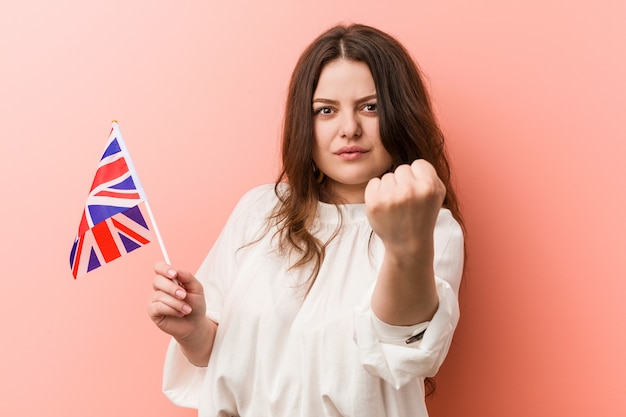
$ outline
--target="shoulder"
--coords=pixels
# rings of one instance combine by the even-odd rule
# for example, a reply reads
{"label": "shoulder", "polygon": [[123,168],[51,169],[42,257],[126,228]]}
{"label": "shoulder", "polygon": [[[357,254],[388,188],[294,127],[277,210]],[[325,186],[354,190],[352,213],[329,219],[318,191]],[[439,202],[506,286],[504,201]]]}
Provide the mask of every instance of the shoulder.
{"label": "shoulder", "polygon": [[465,258],[465,246],[463,230],[459,223],[448,209],[441,209],[435,226],[434,239],[435,259],[434,257],[435,272],[436,276],[448,282],[457,296],[464,268]]}
{"label": "shoulder", "polygon": [[461,227],[457,220],[454,217],[449,209],[445,208],[441,208],[438,214],[436,224],[436,228],[440,228],[448,230],[462,233]]}
{"label": "shoulder", "polygon": [[241,198],[238,205],[275,204],[278,200],[276,192],[282,192],[285,187],[281,183],[277,188],[275,183],[265,184],[257,186],[246,192]]}
{"label": "shoulder", "polygon": [[278,187],[274,183],[270,184],[265,184],[257,186],[246,192],[240,199],[235,207],[233,214],[240,215],[266,218],[275,207],[279,200],[276,191],[280,192],[284,187],[280,183]]}
{"label": "shoulder", "polygon": [[457,220],[455,219],[450,210],[442,207],[439,212],[435,227],[435,237],[438,241],[447,243],[453,242],[462,243],[464,239],[464,234],[462,228]]}

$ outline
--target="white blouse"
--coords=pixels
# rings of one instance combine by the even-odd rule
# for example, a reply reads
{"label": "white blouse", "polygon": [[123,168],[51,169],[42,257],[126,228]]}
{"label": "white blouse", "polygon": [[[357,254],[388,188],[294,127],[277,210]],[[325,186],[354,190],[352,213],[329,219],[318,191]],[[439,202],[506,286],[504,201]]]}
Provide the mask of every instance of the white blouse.
{"label": "white blouse", "polygon": [[459,316],[457,295],[463,268],[463,236],[461,228],[447,209],[440,210],[435,229],[435,272],[440,305],[420,341],[408,344],[405,339],[422,330],[423,326],[391,326],[380,321],[371,313],[370,300],[384,252],[381,240],[372,235],[363,204],[340,205],[340,214],[335,205],[319,203],[314,234],[324,241],[333,234],[341,216],[344,225],[327,248],[325,258],[314,285],[306,297],[304,283],[310,272],[309,268],[289,269],[285,256],[278,254],[273,230],[266,234],[265,219],[278,202],[272,184],[254,188],[241,199],[196,275],[204,285],[209,317],[219,325],[208,367],[196,367],[189,363],[174,339],[170,344],[165,361],[163,391],[177,405],[199,409],[199,417],[232,416],[255,417],[339,416],[374,417],[428,416],[424,399],[424,377],[434,376],[447,354]]}

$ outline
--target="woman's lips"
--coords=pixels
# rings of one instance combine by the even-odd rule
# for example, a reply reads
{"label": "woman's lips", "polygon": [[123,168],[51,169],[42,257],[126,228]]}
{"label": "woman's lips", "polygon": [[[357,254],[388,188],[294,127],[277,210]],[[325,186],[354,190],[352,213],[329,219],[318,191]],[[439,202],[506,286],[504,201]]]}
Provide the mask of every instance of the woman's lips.
{"label": "woman's lips", "polygon": [[361,157],[368,151],[358,146],[347,146],[341,148],[334,153],[339,157],[344,160],[350,161],[355,160]]}

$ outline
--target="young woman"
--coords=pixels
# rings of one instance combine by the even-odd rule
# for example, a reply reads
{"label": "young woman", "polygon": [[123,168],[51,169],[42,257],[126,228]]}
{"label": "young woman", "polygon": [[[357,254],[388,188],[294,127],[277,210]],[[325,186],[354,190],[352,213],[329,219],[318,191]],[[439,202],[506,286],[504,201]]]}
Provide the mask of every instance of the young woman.
{"label": "young woman", "polygon": [[242,197],[196,275],[159,262],[155,267],[154,292],[147,310],[159,329],[174,336],[165,360],[164,392],[178,405],[197,408],[200,416],[413,416],[427,416],[424,379],[434,375],[446,356],[459,315],[457,295],[463,269],[464,251],[463,229],[444,148],[444,142],[416,64],[398,41],[377,29],[362,25],[337,26],[319,36],[302,54],[292,75],[286,107],[282,152],[283,169],[276,183],[255,188]]}

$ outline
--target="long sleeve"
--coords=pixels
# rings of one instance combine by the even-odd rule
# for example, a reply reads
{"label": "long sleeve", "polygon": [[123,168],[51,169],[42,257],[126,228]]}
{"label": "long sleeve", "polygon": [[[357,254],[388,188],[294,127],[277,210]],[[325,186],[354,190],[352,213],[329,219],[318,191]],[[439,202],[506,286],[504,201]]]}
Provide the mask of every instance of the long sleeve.
{"label": "long sleeve", "polygon": [[436,285],[439,299],[439,307],[429,324],[421,340],[410,344],[405,343],[415,333],[418,326],[393,326],[381,324],[374,315],[368,302],[363,303],[356,309],[354,319],[354,340],[358,347],[362,363],[369,373],[380,377],[397,389],[418,377],[429,377],[435,375],[447,355],[459,317],[458,292],[463,269],[464,249],[462,229],[447,210],[441,210],[435,229],[435,257],[434,261]]}
{"label": "long sleeve", "polygon": [[[259,205],[259,200],[268,193],[261,193],[269,187],[263,187],[255,189],[243,196],[229,217],[222,231],[205,259],[196,273],[196,278],[202,282],[204,288],[207,308],[207,316],[219,325],[224,307],[225,302],[236,275],[239,249],[253,241],[255,237],[254,232],[259,230],[258,224],[262,223],[263,219],[255,209]],[[182,352],[176,340],[172,338],[166,354],[163,378],[163,391],[172,402],[180,406],[192,408],[197,408],[206,372],[206,367],[197,367],[190,363]]]}

